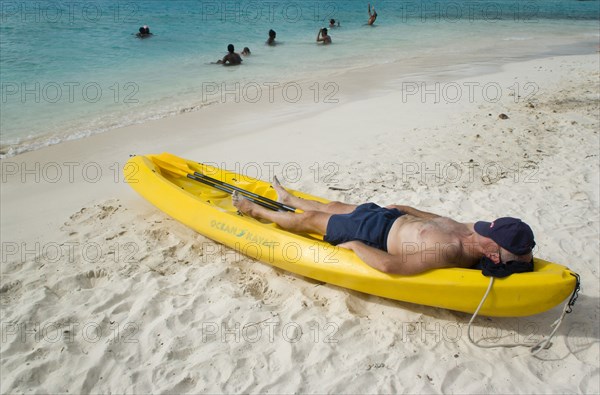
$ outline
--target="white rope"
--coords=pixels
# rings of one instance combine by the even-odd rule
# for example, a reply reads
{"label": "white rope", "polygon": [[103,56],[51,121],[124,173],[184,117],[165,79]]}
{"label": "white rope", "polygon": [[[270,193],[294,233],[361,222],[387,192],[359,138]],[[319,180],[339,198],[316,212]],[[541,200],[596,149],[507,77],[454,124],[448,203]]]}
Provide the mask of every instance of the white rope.
{"label": "white rope", "polygon": [[494,281],[494,277],[490,277],[490,281],[487,289],[477,308],[473,314],[469,322],[468,327],[468,337],[471,343],[476,346],[482,348],[488,348],[501,347],[504,345],[481,345],[474,341],[472,337],[471,330],[472,324],[474,320],[477,316],[481,308],[488,296],[492,288]]}
{"label": "white rope", "polygon": [[521,346],[530,347],[531,355],[535,355],[543,349],[548,349],[551,345],[550,340],[553,338],[561,324],[565,315],[569,312],[569,308],[572,304],[571,303],[572,297],[566,302],[561,315],[551,326],[553,330],[547,339],[543,339],[531,348],[528,344],[522,343],[495,344],[491,345],[482,345],[474,341],[472,337],[471,330],[472,324],[478,313],[488,296],[492,288],[494,281],[494,277],[490,277],[490,281],[487,289],[483,297],[471,318],[468,325],[468,337],[471,343],[476,346],[482,348],[493,348],[502,347],[509,348]]}
{"label": "white rope", "polygon": [[[560,317],[550,326],[554,328],[553,330],[547,339],[543,339],[531,348],[532,355],[536,355],[538,353],[543,349],[548,349],[551,345],[550,341],[554,336],[561,324],[564,318],[568,311],[569,306],[569,301],[567,301],[564,306],[563,311]],[[543,342],[543,347],[542,345]]]}

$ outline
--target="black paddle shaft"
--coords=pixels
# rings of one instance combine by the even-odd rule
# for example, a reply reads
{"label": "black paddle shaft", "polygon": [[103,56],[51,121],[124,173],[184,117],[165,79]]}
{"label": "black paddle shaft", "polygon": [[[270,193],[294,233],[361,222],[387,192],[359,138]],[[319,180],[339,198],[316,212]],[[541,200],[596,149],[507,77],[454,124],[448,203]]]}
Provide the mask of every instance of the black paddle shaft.
{"label": "black paddle shaft", "polygon": [[[232,194],[233,190],[223,185],[217,184],[206,179],[201,178],[191,174],[188,174],[187,177],[196,181],[201,182],[214,188],[220,190],[229,194]],[[243,196],[252,202],[257,204],[261,206],[274,211],[278,211],[279,207],[270,204],[266,202],[261,201],[248,196]],[[241,193],[247,192],[245,190],[237,191]]]}
{"label": "black paddle shaft", "polygon": [[194,172],[194,176],[201,177],[209,181],[245,194],[256,199],[259,199],[264,202],[270,204],[287,211],[295,212],[296,210],[295,208],[273,200],[246,190],[224,182],[203,174],[198,172]]}

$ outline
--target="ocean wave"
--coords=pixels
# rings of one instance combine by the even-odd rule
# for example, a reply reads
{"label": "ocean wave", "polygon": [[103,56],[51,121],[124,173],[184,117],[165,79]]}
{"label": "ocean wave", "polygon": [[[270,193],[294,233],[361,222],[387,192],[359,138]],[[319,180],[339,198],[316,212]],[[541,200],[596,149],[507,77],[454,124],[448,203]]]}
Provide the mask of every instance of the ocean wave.
{"label": "ocean wave", "polygon": [[128,117],[124,117],[118,120],[107,123],[100,120],[90,123],[87,128],[50,134],[39,136],[29,136],[10,140],[0,143],[0,159],[9,158],[24,153],[40,149],[65,142],[86,138],[98,134],[107,132],[116,129],[144,123],[178,115],[185,113],[197,112],[208,106],[214,105],[218,101],[213,101],[204,103],[182,106],[176,109],[170,109],[161,111],[149,112],[143,117],[133,119]]}

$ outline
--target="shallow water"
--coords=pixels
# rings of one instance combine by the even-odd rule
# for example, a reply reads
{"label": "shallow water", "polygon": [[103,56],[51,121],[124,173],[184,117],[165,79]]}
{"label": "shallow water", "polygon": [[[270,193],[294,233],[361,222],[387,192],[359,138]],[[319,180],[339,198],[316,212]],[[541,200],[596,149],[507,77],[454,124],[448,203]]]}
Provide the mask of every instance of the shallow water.
{"label": "shallow water", "polygon": [[[312,81],[345,70],[377,64],[411,60],[416,72],[425,69],[430,59],[457,59],[496,62],[527,57],[596,50],[598,41],[598,1],[402,1],[376,2],[378,18],[374,26],[367,26],[367,2],[353,0],[311,1],[146,1],[119,1],[98,0],[79,2],[21,1],[1,1],[0,56],[1,82],[1,142],[3,154],[12,154],[126,125],[202,107],[215,101],[213,92],[240,84],[242,88],[269,83],[282,85],[291,81]],[[252,52],[241,67],[226,67],[210,64],[223,56],[229,43],[235,44],[237,52],[247,45]],[[329,30],[334,44],[325,48],[315,43],[316,33],[331,17],[340,21],[341,26]],[[137,39],[134,34],[145,23],[155,35],[147,39]],[[268,47],[264,43],[271,28],[277,31],[278,47]]]}

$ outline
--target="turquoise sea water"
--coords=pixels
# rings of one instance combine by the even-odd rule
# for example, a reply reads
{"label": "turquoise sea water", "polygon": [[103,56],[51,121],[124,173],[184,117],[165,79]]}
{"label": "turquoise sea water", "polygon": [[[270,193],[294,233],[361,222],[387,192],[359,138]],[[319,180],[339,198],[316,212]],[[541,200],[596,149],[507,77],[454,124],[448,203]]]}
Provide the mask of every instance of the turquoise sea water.
{"label": "turquoise sea water", "polygon": [[[265,0],[243,1],[150,0],[144,1],[1,1],[0,7],[1,155],[15,153],[129,124],[177,113],[189,108],[200,109],[214,98],[206,93],[224,83],[263,84],[305,80],[353,68],[444,54],[477,54],[483,60],[487,54],[502,58],[598,50],[600,1],[552,0],[375,1],[378,18],[374,27],[367,26],[367,1],[347,0],[315,1],[273,1]],[[241,67],[223,67],[209,63],[223,56],[229,43],[234,43],[238,52],[246,45],[253,51]],[[334,45],[324,48],[315,43],[316,33],[332,18],[339,20],[342,26],[330,30]],[[141,25],[149,25],[154,37],[138,40],[134,35]],[[277,31],[278,47],[264,46],[269,28]],[[536,42],[556,42],[549,54],[549,46],[537,47]],[[576,42],[582,45],[562,45]]]}

